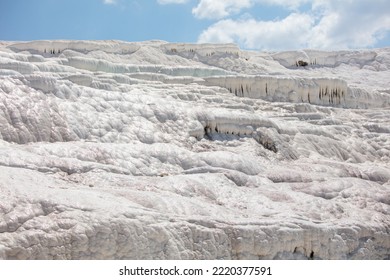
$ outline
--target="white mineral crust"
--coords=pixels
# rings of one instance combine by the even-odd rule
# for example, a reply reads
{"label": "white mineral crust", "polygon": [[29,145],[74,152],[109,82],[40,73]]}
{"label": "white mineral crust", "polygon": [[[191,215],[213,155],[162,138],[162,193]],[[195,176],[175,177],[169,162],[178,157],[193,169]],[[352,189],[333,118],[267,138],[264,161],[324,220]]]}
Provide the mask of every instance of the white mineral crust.
{"label": "white mineral crust", "polygon": [[[0,259],[390,259],[390,48],[331,52],[308,50],[275,53],[244,51],[231,44],[221,45],[174,44],[158,41],[131,43],[116,41],[34,41],[34,42],[0,42]],[[305,67],[297,66],[299,61],[308,63]]]}

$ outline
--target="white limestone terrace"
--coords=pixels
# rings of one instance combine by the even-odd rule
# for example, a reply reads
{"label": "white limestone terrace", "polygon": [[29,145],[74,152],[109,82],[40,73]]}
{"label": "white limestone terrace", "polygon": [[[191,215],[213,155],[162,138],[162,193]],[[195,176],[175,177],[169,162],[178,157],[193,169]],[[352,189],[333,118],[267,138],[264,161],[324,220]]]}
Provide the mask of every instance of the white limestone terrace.
{"label": "white limestone terrace", "polygon": [[310,50],[272,53],[240,50],[236,45],[178,44],[156,41],[131,43],[118,41],[36,41],[32,42],[0,42],[0,259],[390,259],[390,49],[331,52]]}

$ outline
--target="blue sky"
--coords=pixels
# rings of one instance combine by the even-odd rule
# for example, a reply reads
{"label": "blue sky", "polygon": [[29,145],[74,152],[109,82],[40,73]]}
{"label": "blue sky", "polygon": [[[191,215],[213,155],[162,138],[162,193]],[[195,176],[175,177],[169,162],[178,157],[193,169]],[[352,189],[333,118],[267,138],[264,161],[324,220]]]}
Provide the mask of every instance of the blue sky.
{"label": "blue sky", "polygon": [[221,43],[234,42],[247,49],[274,50],[307,48],[330,49],[360,48],[390,46],[390,6],[387,0],[222,0],[55,0],[0,0],[0,40],[78,39],[93,40],[115,39],[129,41],[140,41],[158,39],[173,42],[212,42]]}

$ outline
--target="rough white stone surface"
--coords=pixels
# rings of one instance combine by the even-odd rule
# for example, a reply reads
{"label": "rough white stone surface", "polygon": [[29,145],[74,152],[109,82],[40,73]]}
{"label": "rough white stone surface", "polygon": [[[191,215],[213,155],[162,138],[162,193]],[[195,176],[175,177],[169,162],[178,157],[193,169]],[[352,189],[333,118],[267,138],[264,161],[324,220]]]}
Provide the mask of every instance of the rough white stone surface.
{"label": "rough white stone surface", "polygon": [[[160,41],[133,43],[113,41],[37,41],[20,43],[0,42],[0,259],[390,259],[390,49],[332,52],[308,50],[277,53],[244,52],[233,45],[172,44]],[[308,63],[307,67],[296,67],[300,60]]]}

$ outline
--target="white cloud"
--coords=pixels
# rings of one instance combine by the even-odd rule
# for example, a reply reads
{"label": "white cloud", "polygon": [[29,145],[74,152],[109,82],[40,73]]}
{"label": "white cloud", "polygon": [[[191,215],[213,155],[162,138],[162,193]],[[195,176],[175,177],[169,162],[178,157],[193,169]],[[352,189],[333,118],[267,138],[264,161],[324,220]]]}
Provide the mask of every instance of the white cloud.
{"label": "white cloud", "polygon": [[387,0],[359,0],[339,1],[333,0],[327,1],[321,0],[317,0],[313,6],[313,14],[317,14],[318,18],[318,23],[312,28],[312,39],[311,46],[317,48],[354,48],[374,46],[384,33],[390,31],[390,6]]}
{"label": "white cloud", "polygon": [[[198,0],[192,10],[192,14],[199,19],[207,19],[217,21],[200,34],[198,42],[235,42],[246,48],[272,49],[305,48],[315,48],[332,49],[368,47],[373,46],[390,31],[390,6],[387,0],[260,0]],[[256,5],[272,7],[285,11],[290,11],[290,15],[284,18],[271,21],[265,21],[260,18],[254,20],[250,15],[250,9]],[[156,0],[161,4],[180,4],[189,2],[189,0]]]}
{"label": "white cloud", "polygon": [[253,19],[241,20],[235,21],[230,19],[222,20],[211,26],[200,35],[199,42],[216,42],[220,43],[229,42],[236,42],[245,48],[256,49],[267,49],[271,50],[280,49],[290,49],[299,48],[307,44],[310,39],[309,37],[310,31],[313,28],[314,20],[310,15],[293,13],[281,21],[257,21]]}
{"label": "white cloud", "polygon": [[219,19],[227,17],[240,12],[244,9],[247,9],[257,4],[261,4],[271,6],[277,6],[285,8],[283,9],[295,10],[304,3],[311,2],[311,0],[200,0],[197,6],[193,8],[192,12],[194,16],[200,19]]}
{"label": "white cloud", "polygon": [[190,0],[157,0],[158,3],[162,5],[169,4],[183,4],[188,2]]}
{"label": "white cloud", "polygon": [[232,14],[240,12],[242,9],[251,7],[253,4],[253,0],[201,0],[197,7],[193,8],[192,12],[194,16],[200,19],[218,19],[226,17]]}
{"label": "white cloud", "polygon": [[[201,0],[192,13],[199,18],[225,18],[257,3],[276,5],[287,5],[286,8],[296,10],[282,20],[266,21],[251,19],[226,19],[218,21],[202,32],[197,41],[202,42],[236,42],[245,48],[266,49],[286,49],[309,48],[335,49],[348,48],[357,48],[374,46],[390,29],[390,7],[387,0],[348,0],[344,1],[332,0],[294,0],[290,1],[278,0],[211,1]],[[300,6],[306,2],[311,2],[312,9],[304,13],[298,11]],[[220,4],[211,4],[213,1]]]}
{"label": "white cloud", "polygon": [[104,5],[105,4],[112,5],[117,4],[117,1],[115,0],[103,0]]}

